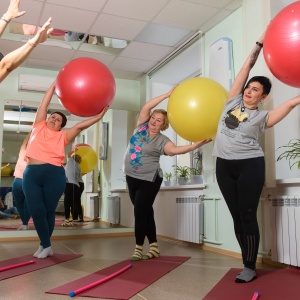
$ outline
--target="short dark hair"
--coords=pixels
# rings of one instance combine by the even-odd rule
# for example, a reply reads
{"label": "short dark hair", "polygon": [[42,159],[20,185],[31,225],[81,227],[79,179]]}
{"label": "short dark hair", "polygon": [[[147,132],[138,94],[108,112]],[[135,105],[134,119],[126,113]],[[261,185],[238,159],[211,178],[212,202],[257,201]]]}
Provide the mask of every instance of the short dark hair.
{"label": "short dark hair", "polygon": [[65,127],[65,126],[67,122],[67,117],[62,113],[58,111],[54,111],[56,112],[53,112],[49,115],[58,114],[62,117],[62,121],[61,128]]}
{"label": "short dark hair", "polygon": [[244,88],[244,90],[248,87],[250,83],[255,82],[259,82],[263,87],[263,94],[269,94],[271,90],[272,84],[269,78],[268,78],[264,76],[255,76],[248,80],[248,81]]}

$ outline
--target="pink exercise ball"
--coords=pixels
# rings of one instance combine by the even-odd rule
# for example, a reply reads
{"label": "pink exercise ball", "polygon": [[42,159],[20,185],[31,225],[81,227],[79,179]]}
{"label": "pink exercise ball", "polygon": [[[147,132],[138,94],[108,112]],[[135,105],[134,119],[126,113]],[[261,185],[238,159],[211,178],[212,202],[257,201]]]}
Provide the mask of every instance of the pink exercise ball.
{"label": "pink exercise ball", "polygon": [[75,115],[83,117],[90,117],[99,114],[104,108],[112,103],[115,95],[115,81],[113,76],[109,69],[103,64],[97,60],[92,58],[82,57],[73,60],[66,64],[60,71],[56,80],[56,93],[61,103],[67,111]]}
{"label": "pink exercise ball", "polygon": [[268,27],[265,34],[263,49],[264,58],[268,67],[271,72],[277,79],[286,84],[293,87],[300,87],[300,9],[300,1],[297,1],[287,6],[278,13],[271,22]]}

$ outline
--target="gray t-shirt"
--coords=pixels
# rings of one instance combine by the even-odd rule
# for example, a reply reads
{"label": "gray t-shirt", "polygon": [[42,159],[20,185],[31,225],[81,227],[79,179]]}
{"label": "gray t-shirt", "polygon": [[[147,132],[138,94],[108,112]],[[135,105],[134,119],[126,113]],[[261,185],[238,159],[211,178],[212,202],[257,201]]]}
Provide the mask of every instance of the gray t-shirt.
{"label": "gray t-shirt", "polygon": [[77,162],[72,158],[74,157],[70,157],[67,162],[65,169],[67,181],[69,183],[76,184],[78,187],[79,185],[79,179],[81,175],[81,171],[79,166]]}
{"label": "gray t-shirt", "polygon": [[165,155],[164,151],[164,147],[170,140],[168,137],[160,133],[151,138],[148,137],[148,122],[147,122],[137,127],[132,136],[129,142],[124,158],[123,170],[125,174],[131,177],[139,179],[153,182],[158,174],[162,178],[163,176],[162,171],[160,168],[159,160],[161,155]]}
{"label": "gray t-shirt", "polygon": [[248,109],[243,106],[243,95],[239,93],[239,95],[228,101],[227,102],[221,116],[219,123],[213,150],[212,155],[225,159],[231,160],[246,159],[264,156],[263,151],[258,141],[259,136],[263,134],[265,130],[269,112],[267,111],[261,111],[257,109]]}

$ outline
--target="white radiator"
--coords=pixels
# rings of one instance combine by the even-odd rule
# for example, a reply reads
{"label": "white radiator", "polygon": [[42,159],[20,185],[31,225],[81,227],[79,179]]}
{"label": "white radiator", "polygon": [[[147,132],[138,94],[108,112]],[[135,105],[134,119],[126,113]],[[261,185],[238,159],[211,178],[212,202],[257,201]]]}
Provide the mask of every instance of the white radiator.
{"label": "white radiator", "polygon": [[203,239],[204,233],[203,234],[204,226],[204,222],[203,213],[204,211],[202,198],[195,196],[193,197],[184,197],[176,198],[177,214],[177,239],[179,240],[186,241],[199,244],[203,243]]}
{"label": "white radiator", "polygon": [[271,254],[272,260],[291,265],[296,266],[300,266],[300,196],[278,196],[278,197],[271,199],[272,203],[271,219],[272,233],[272,249]]}
{"label": "white radiator", "polygon": [[120,197],[118,196],[109,196],[108,198],[107,196],[108,208],[108,222],[112,224],[119,224],[120,222]]}

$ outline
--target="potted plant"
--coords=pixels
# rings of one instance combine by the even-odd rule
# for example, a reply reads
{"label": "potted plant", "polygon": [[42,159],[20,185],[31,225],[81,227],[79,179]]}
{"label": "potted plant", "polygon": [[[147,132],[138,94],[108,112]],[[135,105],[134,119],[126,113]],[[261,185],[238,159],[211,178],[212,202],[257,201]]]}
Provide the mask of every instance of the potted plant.
{"label": "potted plant", "polygon": [[188,184],[189,176],[189,167],[185,166],[178,166],[174,165],[172,166],[174,169],[178,180],[178,184],[181,185],[186,185]]}
{"label": "potted plant", "polygon": [[278,156],[277,161],[284,159],[288,160],[290,169],[295,165],[297,164],[299,169],[300,169],[300,139],[293,139],[289,141],[288,144],[280,147],[278,149],[284,148],[288,150],[286,150]]}
{"label": "potted plant", "polygon": [[170,172],[166,172],[164,173],[164,177],[166,180],[164,181],[164,185],[166,186],[170,186],[171,184],[171,179],[173,176],[174,175]]}
{"label": "potted plant", "polygon": [[193,158],[193,167],[191,167],[189,168],[191,180],[191,184],[202,184],[203,182],[202,172],[203,170],[203,163],[202,158],[203,160],[203,154],[201,149],[197,149],[195,153],[194,151]]}

